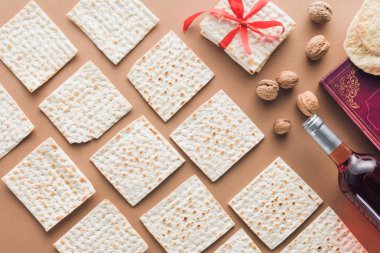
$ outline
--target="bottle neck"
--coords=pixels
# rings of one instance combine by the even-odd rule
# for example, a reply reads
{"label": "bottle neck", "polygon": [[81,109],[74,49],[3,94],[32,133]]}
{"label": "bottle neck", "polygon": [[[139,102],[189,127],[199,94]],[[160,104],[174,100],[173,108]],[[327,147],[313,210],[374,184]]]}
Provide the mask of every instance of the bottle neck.
{"label": "bottle neck", "polygon": [[328,128],[320,117],[314,114],[303,124],[305,130],[324,151],[331,158],[334,163],[338,166],[342,164],[347,161],[352,154],[352,151]]}
{"label": "bottle neck", "polygon": [[352,151],[348,146],[343,143],[336,148],[336,149],[329,154],[330,159],[338,166],[342,165],[343,164],[351,157],[353,152]]}

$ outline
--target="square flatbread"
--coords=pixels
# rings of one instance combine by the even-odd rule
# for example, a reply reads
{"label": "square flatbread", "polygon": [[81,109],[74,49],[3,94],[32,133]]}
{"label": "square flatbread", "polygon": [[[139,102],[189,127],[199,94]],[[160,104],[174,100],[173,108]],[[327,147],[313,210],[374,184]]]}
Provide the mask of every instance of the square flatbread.
{"label": "square flatbread", "polygon": [[81,143],[90,141],[93,139],[97,139],[102,135],[118,121],[131,110],[131,105],[100,70],[90,61],[84,65],[75,73],[51,94],[39,105],[40,108],[70,143]]}
{"label": "square flatbread", "polygon": [[133,65],[127,76],[130,81],[148,103],[162,119],[166,122],[186,103],[211,80],[214,74],[188,46],[172,31],[164,36],[161,40],[140,59]]}
{"label": "square flatbread", "polygon": [[0,159],[3,157],[15,147],[27,136],[33,131],[34,127],[30,121],[14,100],[0,83]]}
{"label": "square flatbread", "polygon": [[280,157],[273,162],[228,203],[232,208],[248,226],[270,249],[274,249],[301,225],[319,206],[323,202],[320,198]]}
{"label": "square flatbread", "polygon": [[111,61],[116,65],[145,37],[158,22],[158,18],[150,11],[146,7],[143,3],[138,0],[81,0],[67,15],[93,42],[107,57]]}
{"label": "square flatbread", "polygon": [[251,239],[244,231],[245,230],[241,229],[237,232],[220,247],[214,252],[217,253],[261,253],[261,252],[254,242]]}
{"label": "square flatbread", "polygon": [[91,160],[100,171],[122,195],[133,207],[138,203],[172,173],[182,165],[185,161],[179,154],[157,130],[153,126],[146,118],[142,116],[123,129],[91,157]]}
{"label": "square flatbread", "polygon": [[[253,74],[260,71],[262,67],[273,52],[282,42],[295,28],[295,23],[289,16],[273,3],[269,2],[266,6],[248,20],[250,22],[259,21],[276,20],[282,22],[285,28],[284,33],[276,39],[270,39],[262,37],[255,33],[249,30],[248,35],[249,43],[252,50],[252,54],[247,54],[244,49],[243,45],[241,41],[240,32],[236,35],[229,46],[224,51],[236,62],[251,74]],[[208,14],[200,24],[202,35],[217,45],[230,31],[236,27],[237,23],[223,18],[217,18]],[[216,8],[221,9],[233,15],[234,15],[229,5],[228,0],[220,0],[215,7]],[[258,0],[243,0],[245,16]],[[273,35],[282,30],[279,28],[261,29],[264,33]]]}
{"label": "square flatbread", "polygon": [[234,226],[233,222],[198,177],[194,175],[181,185],[168,196],[140,218],[143,223],[151,233],[167,252],[178,252],[195,253],[203,251]]}
{"label": "square flatbread", "polygon": [[257,144],[263,139],[264,135],[236,104],[229,98],[225,92],[221,90],[205,103],[201,106],[180,125],[170,136],[176,143],[204,173],[214,182],[236,163],[240,159]]}
{"label": "square flatbread", "polygon": [[319,216],[289,244],[281,251],[284,253],[306,253],[313,252],[328,253],[332,252],[353,253],[367,253],[365,249],[350,231],[343,222],[329,206],[323,212],[320,216]]}
{"label": "square flatbread", "polygon": [[25,206],[47,231],[49,230],[94,194],[95,190],[90,182],[64,152],[55,142],[51,137],[41,144],[25,158],[18,165],[5,175],[2,179],[8,187]]}
{"label": "square flatbread", "polygon": [[131,253],[141,253],[146,251],[148,246],[123,215],[109,200],[104,200],[99,204],[80,221],[57,241],[54,244],[55,248],[61,253],[85,252],[100,253],[112,253],[116,252]]}
{"label": "square flatbread", "polygon": [[30,1],[24,8],[4,25],[0,29],[0,58],[24,85],[31,93],[47,81],[75,56],[77,50],[62,32],[34,1]]}

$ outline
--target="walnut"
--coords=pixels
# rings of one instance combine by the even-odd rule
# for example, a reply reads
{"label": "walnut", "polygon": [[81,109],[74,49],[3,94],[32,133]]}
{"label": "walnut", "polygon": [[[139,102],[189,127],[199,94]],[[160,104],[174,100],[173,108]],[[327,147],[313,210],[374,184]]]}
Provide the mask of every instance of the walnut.
{"label": "walnut", "polygon": [[324,56],[329,50],[330,46],[330,44],[327,40],[323,35],[318,35],[312,38],[311,38],[306,47],[306,51],[305,52],[308,58],[312,60],[318,60]]}
{"label": "walnut", "polygon": [[259,82],[256,88],[256,92],[258,96],[259,97],[264,100],[271,101],[277,98],[279,90],[279,85],[275,81],[267,79],[264,79]]}
{"label": "walnut", "polygon": [[317,97],[311,91],[307,91],[303,93],[302,93],[297,96],[297,105],[300,110],[304,115],[309,116],[310,116],[318,111],[319,107],[319,103]]}
{"label": "walnut", "polygon": [[299,79],[298,75],[294,72],[290,71],[282,71],[276,79],[277,82],[281,88],[288,89],[292,88],[298,84]]}
{"label": "walnut", "polygon": [[275,133],[280,135],[285,134],[289,132],[291,128],[291,121],[290,121],[286,119],[279,119],[275,121],[273,126],[273,130]]}
{"label": "walnut", "polygon": [[319,24],[323,24],[328,22],[331,20],[332,14],[332,10],[331,6],[327,3],[323,1],[316,1],[312,3],[311,3],[308,8],[307,11],[309,15],[310,19]]}

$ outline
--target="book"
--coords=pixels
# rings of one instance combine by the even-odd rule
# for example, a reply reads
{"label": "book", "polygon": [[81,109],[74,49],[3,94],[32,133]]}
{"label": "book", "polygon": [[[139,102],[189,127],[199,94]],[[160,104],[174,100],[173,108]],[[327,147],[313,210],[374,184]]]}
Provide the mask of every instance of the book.
{"label": "book", "polygon": [[325,90],[330,94],[337,103],[360,129],[364,134],[380,152],[380,76],[372,75],[364,72],[358,68],[348,59],[340,65],[321,80],[320,83]]}

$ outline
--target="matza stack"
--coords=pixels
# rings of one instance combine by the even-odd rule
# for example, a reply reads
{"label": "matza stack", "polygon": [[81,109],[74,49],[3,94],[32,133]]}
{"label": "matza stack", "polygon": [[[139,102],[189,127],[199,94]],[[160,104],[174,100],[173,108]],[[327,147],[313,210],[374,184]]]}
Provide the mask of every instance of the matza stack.
{"label": "matza stack", "polygon": [[234,226],[233,222],[201,181],[196,176],[192,176],[175,190],[171,194],[142,216],[141,220],[149,231],[168,253],[174,253],[181,252],[188,253],[195,253],[203,251]]}
{"label": "matza stack", "polygon": [[72,228],[56,242],[54,244],[55,248],[61,253],[113,253],[142,253],[146,251],[148,247],[145,242],[115,206],[108,200],[104,200],[99,204],[78,223]]}
{"label": "matza stack", "polygon": [[367,253],[365,249],[350,231],[343,222],[329,206],[323,213],[319,216],[287,246],[282,251],[282,253],[306,253],[313,252],[328,253],[332,252],[351,253]]}
{"label": "matza stack", "polygon": [[34,127],[33,125],[24,113],[3,86],[0,83],[0,159],[8,153],[15,147],[27,136],[33,131]]}
{"label": "matza stack", "polygon": [[0,29],[0,58],[24,85],[30,92],[33,92],[53,76],[66,64],[72,59],[77,52],[77,50],[60,30],[53,22],[34,1],[30,1],[24,8],[4,25]]}
{"label": "matza stack", "polygon": [[2,179],[8,187],[25,206],[40,223],[47,232],[60,221],[68,215],[95,193],[95,190],[90,182],[64,152],[55,142],[51,137],[41,144],[24,159],[18,165],[5,175]]}
{"label": "matza stack", "polygon": [[185,161],[178,153],[168,142],[153,126],[146,118],[142,116],[128,125],[117,134],[106,144],[91,157],[91,160],[101,172],[122,195],[133,207],[153,190],[171,174],[182,165]]}
{"label": "matza stack", "polygon": [[70,143],[81,143],[90,141],[93,139],[97,139],[102,135],[118,121],[131,110],[131,105],[101,71],[89,60],[75,73],[51,94],[39,105],[40,108]]}
{"label": "matza stack", "polygon": [[359,13],[358,20],[358,24],[357,31],[361,41],[366,48],[373,54],[380,56],[380,32],[378,28],[380,24],[380,16],[378,15],[380,11],[380,2],[377,0],[365,0],[363,5]]}
{"label": "matza stack", "polygon": [[215,251],[215,253],[262,253],[259,249],[247,234],[245,233],[243,229],[239,229],[231,238]]}
{"label": "matza stack", "polygon": [[[244,49],[239,33],[234,38],[229,46],[224,51],[236,62],[251,74],[259,72],[270,56],[274,51],[282,42],[295,28],[295,23],[288,15],[272,2],[270,2],[261,9],[258,13],[247,20],[249,22],[274,20],[282,22],[285,29],[284,33],[275,39],[265,38],[249,30],[248,35],[249,44],[252,50],[252,54],[247,54]],[[237,23],[229,20],[208,15],[200,24],[201,30],[201,34],[215,44],[218,45],[227,34],[236,27]],[[234,15],[227,0],[220,0],[215,7],[215,8],[223,10],[234,16]],[[258,0],[243,0],[244,8],[244,17]],[[262,32],[273,35],[277,34],[282,29],[278,28],[274,28],[262,29]]]}
{"label": "matza stack", "polygon": [[146,7],[143,3],[138,0],[81,0],[67,15],[93,42],[107,57],[111,61],[116,65],[153,29],[158,22],[158,18],[150,11]]}
{"label": "matza stack", "polygon": [[170,136],[176,143],[203,172],[214,182],[228,170],[249,151],[263,139],[264,135],[237,105],[231,100],[225,92],[221,90],[201,106],[180,125]]}
{"label": "matza stack", "polygon": [[380,1],[376,0],[365,0],[362,5],[362,6],[353,19],[348,29],[344,43],[344,49],[350,59],[357,67],[370,74],[375,75],[380,75],[380,33],[379,29],[380,23],[380,19],[379,15],[380,9]]}
{"label": "matza stack", "polygon": [[200,90],[210,81],[214,74],[184,42],[171,30],[152,48],[140,59],[133,65],[127,76],[130,81],[148,103],[162,119],[166,122],[185,104]]}
{"label": "matza stack", "polygon": [[274,249],[292,233],[317,209],[322,202],[321,198],[280,158],[278,158],[271,164],[228,203],[232,208],[249,227],[270,249]]}

